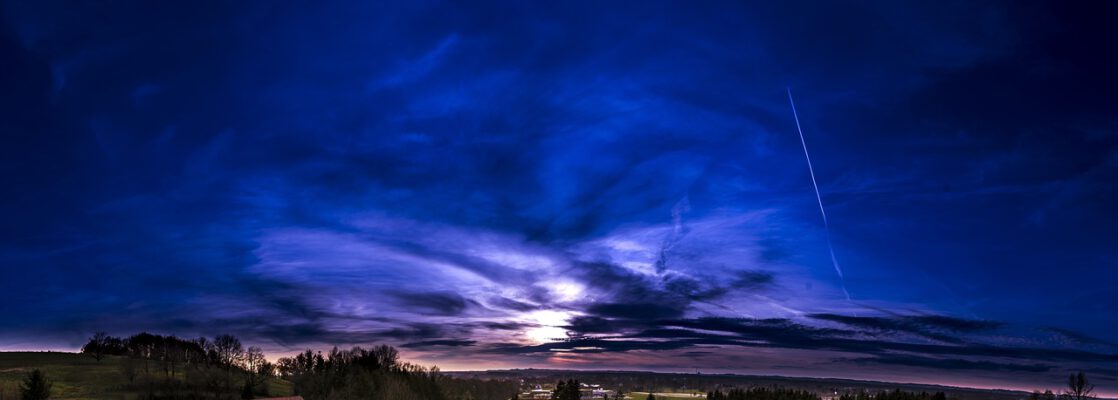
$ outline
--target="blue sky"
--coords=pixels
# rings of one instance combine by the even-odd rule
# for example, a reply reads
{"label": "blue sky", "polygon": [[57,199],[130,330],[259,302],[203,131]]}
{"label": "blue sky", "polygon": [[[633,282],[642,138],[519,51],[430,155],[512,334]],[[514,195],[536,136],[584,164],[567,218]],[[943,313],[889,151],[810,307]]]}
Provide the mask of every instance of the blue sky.
{"label": "blue sky", "polygon": [[[97,4],[6,2],[0,22],[2,164],[0,292],[8,306],[0,310],[0,349],[75,349],[95,329],[121,335],[143,330],[188,336],[234,333],[275,353],[339,345],[386,343],[402,346],[410,357],[449,368],[551,367],[719,371],[886,379],[1029,388],[1058,387],[1069,370],[1085,369],[1106,391],[1118,390],[1116,263],[1118,85],[1107,17],[1116,10],[1057,3],[939,2],[747,3],[311,3]],[[835,272],[785,89],[794,92],[845,282]]]}

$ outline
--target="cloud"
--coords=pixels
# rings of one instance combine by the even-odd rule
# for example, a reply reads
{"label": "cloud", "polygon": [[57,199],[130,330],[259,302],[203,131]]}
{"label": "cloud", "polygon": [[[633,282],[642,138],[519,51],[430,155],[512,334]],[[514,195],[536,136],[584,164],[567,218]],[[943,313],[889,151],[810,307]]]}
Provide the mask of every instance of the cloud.
{"label": "cloud", "polygon": [[863,364],[877,364],[911,366],[943,370],[975,370],[1021,372],[1047,372],[1053,370],[1055,366],[1042,364],[1026,364],[1002,363],[987,361],[975,361],[959,359],[948,359],[901,355],[884,355],[884,356],[850,359],[839,359],[834,361],[840,363]]}
{"label": "cloud", "polygon": [[473,346],[478,342],[473,340],[464,340],[447,339],[443,340],[435,340],[405,343],[400,347],[407,348],[441,347],[466,347]]}
{"label": "cloud", "polygon": [[394,298],[402,305],[409,308],[416,309],[418,314],[424,314],[445,315],[449,316],[462,314],[472,303],[459,294],[454,292],[394,292],[389,295]]}
{"label": "cloud", "polygon": [[447,331],[438,325],[426,323],[410,323],[405,327],[401,327],[379,332],[379,335],[386,337],[398,339],[427,339],[444,337],[447,335]]}
{"label": "cloud", "polygon": [[1004,325],[998,322],[974,320],[934,315],[871,317],[852,316],[829,314],[814,314],[807,316],[815,319],[836,322],[846,325],[859,328],[880,331],[906,332],[945,342],[956,343],[962,343],[960,338],[950,335],[956,333],[970,333],[994,330]]}
{"label": "cloud", "polygon": [[[641,325],[612,325],[607,321],[600,330],[582,328],[588,333],[598,333],[597,337],[582,337],[566,341],[541,345],[501,348],[502,353],[525,353],[563,351],[578,352],[619,352],[654,349],[675,349],[713,345],[722,346],[835,351],[847,353],[875,355],[876,358],[855,360],[861,363],[871,362],[910,365],[940,366],[944,368],[1042,372],[1055,368],[1050,365],[1013,363],[1005,364],[990,361],[942,358],[948,356],[1009,359],[1058,363],[1079,362],[1118,362],[1118,353],[1093,353],[1076,350],[972,344],[960,345],[923,344],[905,341],[903,337],[883,336],[876,325],[868,330],[845,330],[808,326],[784,319],[703,318],[693,319],[659,320]],[[585,321],[585,325],[593,327],[595,321]],[[632,333],[620,333],[634,328],[640,329]],[[899,356],[895,353],[906,353],[913,356]]]}
{"label": "cloud", "polygon": [[665,305],[653,303],[603,303],[601,304],[595,304],[587,308],[587,312],[606,317],[625,319],[650,320],[667,318],[680,317],[684,310]]}

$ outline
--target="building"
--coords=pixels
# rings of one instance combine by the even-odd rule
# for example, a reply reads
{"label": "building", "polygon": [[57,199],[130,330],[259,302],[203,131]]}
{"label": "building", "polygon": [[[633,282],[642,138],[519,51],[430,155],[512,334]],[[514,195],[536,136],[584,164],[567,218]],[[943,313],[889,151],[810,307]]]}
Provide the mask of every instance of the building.
{"label": "building", "polygon": [[[603,389],[601,385],[580,383],[580,399],[586,400],[599,399],[608,399],[614,396],[614,390]],[[534,389],[520,394],[520,399],[547,400],[551,399],[553,390],[544,388],[540,385],[536,385]]]}
{"label": "building", "polygon": [[540,385],[536,385],[535,388],[526,393],[522,394],[521,398],[525,399],[546,400],[551,398],[552,390],[543,389]]}
{"label": "building", "polygon": [[613,391],[604,389],[600,385],[581,383],[580,386],[580,398],[588,400],[591,399],[605,399],[613,396]]}

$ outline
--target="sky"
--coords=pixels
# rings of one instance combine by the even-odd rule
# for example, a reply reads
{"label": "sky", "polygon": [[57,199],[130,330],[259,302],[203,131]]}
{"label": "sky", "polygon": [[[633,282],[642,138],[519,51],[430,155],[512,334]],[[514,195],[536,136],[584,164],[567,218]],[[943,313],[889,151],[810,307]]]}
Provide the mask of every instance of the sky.
{"label": "sky", "polygon": [[[385,343],[400,347],[407,358],[451,370],[535,367],[820,376],[1027,389],[1059,389],[1071,371],[1084,370],[1104,394],[1118,395],[1118,206],[1118,86],[1113,5],[1082,2],[830,2],[70,2],[8,1],[0,8],[0,350],[76,350],[95,330],[123,336],[142,331],[191,337],[231,333],[275,356],[302,350]],[[793,94],[828,219],[835,266],[787,95]]]}

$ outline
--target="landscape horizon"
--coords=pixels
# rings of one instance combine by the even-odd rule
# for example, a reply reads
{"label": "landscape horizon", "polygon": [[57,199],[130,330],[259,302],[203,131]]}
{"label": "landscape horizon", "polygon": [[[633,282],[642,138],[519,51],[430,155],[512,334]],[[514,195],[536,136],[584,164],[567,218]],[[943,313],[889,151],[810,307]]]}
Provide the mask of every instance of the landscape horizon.
{"label": "landscape horizon", "polygon": [[[449,376],[471,379],[508,380],[524,382],[526,377],[542,382],[575,378],[587,381],[601,380],[601,376],[634,375],[643,375],[703,378],[710,379],[729,379],[736,380],[735,384],[744,387],[789,387],[793,388],[812,387],[816,392],[821,387],[849,392],[865,391],[869,392],[899,390],[914,392],[947,392],[950,399],[969,400],[975,399],[992,400],[1025,399],[1031,394],[1056,387],[1056,393],[1062,393],[1058,385],[1051,385],[1037,388],[978,387],[963,385],[955,385],[945,382],[906,382],[810,376],[764,375],[726,372],[712,373],[628,370],[588,369],[511,368],[507,369],[472,370],[439,370]],[[18,357],[22,354],[53,353],[88,358],[88,353],[48,350],[23,352],[11,351],[0,351],[0,366],[11,365],[9,358]],[[12,377],[20,372],[12,368],[0,369],[0,396],[4,395],[5,385],[18,381]],[[1093,397],[1106,400],[1116,398],[1113,393],[1096,392]],[[38,368],[37,363],[31,362],[26,369]],[[274,362],[285,356],[280,356],[267,361]]]}
{"label": "landscape horizon", "polygon": [[635,400],[689,398],[732,400],[1079,400],[1118,397],[1118,57],[1118,2],[1066,1],[598,1],[276,1],[0,0],[0,399],[215,399],[299,396],[306,400]]}

